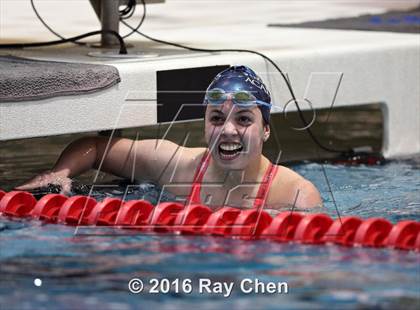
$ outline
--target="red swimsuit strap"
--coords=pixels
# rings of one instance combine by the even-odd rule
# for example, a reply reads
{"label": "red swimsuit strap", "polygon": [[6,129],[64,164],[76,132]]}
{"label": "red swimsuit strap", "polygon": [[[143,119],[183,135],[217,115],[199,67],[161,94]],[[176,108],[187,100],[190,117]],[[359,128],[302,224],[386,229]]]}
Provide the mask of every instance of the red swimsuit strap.
{"label": "red swimsuit strap", "polygon": [[[200,204],[201,202],[200,196],[201,188],[201,184],[205,173],[208,167],[211,157],[211,153],[207,151],[203,155],[195,173],[190,194],[187,200],[189,204],[195,203]],[[255,198],[253,208],[259,208],[263,207],[267,198],[269,190],[277,172],[278,166],[271,163],[270,164],[266,171],[257,193],[257,197]]]}
{"label": "red swimsuit strap", "polygon": [[200,204],[201,198],[200,200],[201,185],[204,175],[208,167],[210,161],[211,153],[207,150],[206,150],[196,170],[193,181],[191,191],[189,197],[187,201],[191,204],[191,203],[195,203]]}
{"label": "red swimsuit strap", "polygon": [[253,208],[263,208],[265,204],[266,200],[268,196],[269,190],[278,170],[278,165],[273,165],[270,161],[270,164],[266,171],[261,184],[257,193],[257,196],[254,201]]}

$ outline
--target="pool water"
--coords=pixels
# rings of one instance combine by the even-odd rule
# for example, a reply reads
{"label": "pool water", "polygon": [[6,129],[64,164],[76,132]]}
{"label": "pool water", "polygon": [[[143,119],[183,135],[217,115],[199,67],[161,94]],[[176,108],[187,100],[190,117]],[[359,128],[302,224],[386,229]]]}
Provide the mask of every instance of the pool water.
{"label": "pool water", "polygon": [[[215,309],[416,309],[420,309],[420,253],[386,249],[355,248],[286,244],[264,241],[247,241],[210,237],[151,235],[113,231],[100,235],[90,234],[65,225],[44,224],[38,221],[16,220],[0,218],[0,309],[150,309],[154,307],[161,309]],[[392,161],[380,166],[351,166],[305,163],[292,166],[293,169],[312,181],[320,189],[325,205],[324,212],[335,218],[339,215],[354,215],[362,217],[383,217],[393,222],[408,219],[420,221],[420,156],[408,160]],[[192,293],[176,293],[174,286],[167,294],[129,293],[128,282],[131,278],[141,278],[145,283],[145,291],[149,290],[148,280],[152,278],[175,280],[191,279],[193,287]],[[246,294],[240,290],[240,282],[247,278],[264,282],[287,282],[288,293],[259,294],[255,293]],[[197,287],[200,278],[208,278],[213,281],[234,282],[234,289],[228,298],[220,294],[200,293]],[[159,194],[152,184],[144,184],[130,194],[130,198],[147,198],[153,201]],[[334,206],[330,191],[321,169],[325,169],[337,207]],[[123,191],[96,193],[103,196],[112,195],[118,197]]]}

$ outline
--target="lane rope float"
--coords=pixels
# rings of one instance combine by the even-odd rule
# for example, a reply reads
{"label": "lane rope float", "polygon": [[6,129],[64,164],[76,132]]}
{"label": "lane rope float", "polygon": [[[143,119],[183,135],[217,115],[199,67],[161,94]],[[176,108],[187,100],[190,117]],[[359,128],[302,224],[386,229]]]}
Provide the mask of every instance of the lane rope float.
{"label": "lane rope float", "polygon": [[23,191],[15,191],[7,192],[0,190],[0,215],[7,217],[38,219],[45,222],[69,225],[112,226],[124,229],[133,229],[145,232],[176,233],[188,235],[209,235],[236,238],[247,240],[270,240],[276,242],[292,242],[321,245],[326,244],[333,244],[350,247],[359,247],[386,248],[415,251],[420,252],[420,222],[409,220],[401,221],[393,225],[390,221],[382,218],[373,218],[363,219],[353,216],[349,216],[334,220],[326,214],[307,214],[289,211],[281,212],[273,217],[264,210],[250,209],[242,210],[230,207],[224,207],[214,212],[207,206],[199,204],[184,205],[178,202],[164,202],[154,206],[146,200],[138,200],[124,201],[117,198],[107,198],[99,202],[89,196],[77,196],[69,197],[59,194],[47,194],[37,201],[31,193]]}

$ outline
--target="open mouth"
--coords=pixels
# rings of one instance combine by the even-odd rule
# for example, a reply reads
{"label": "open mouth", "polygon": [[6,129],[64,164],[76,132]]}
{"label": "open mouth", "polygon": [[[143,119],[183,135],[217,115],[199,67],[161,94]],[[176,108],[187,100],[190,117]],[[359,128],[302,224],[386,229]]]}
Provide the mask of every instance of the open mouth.
{"label": "open mouth", "polygon": [[241,143],[220,143],[218,149],[220,156],[221,160],[232,160],[238,157],[243,149],[243,147]]}

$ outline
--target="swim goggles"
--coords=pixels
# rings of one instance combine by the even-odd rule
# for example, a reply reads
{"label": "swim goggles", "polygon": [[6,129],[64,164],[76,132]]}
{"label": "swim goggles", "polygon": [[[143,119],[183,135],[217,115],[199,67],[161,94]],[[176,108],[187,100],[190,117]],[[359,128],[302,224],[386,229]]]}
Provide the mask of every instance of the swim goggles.
{"label": "swim goggles", "polygon": [[233,103],[239,106],[244,107],[249,107],[255,105],[261,105],[266,107],[271,108],[271,104],[265,102],[257,99],[251,92],[242,90],[233,92],[227,92],[220,88],[212,88],[214,89],[207,90],[205,96],[205,100],[210,104],[215,105],[219,105],[228,100],[230,94],[231,95],[231,99]]}

